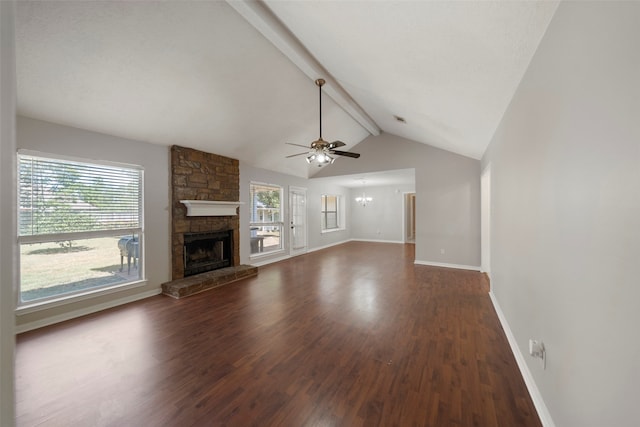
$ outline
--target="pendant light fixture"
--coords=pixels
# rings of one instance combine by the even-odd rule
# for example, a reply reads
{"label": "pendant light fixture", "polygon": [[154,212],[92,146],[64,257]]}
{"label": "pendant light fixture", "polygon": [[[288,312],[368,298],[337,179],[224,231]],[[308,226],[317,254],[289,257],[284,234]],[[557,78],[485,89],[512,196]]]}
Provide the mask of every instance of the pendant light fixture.
{"label": "pendant light fixture", "polygon": [[365,207],[374,200],[370,197],[366,196],[365,190],[364,188],[365,184],[365,180],[362,180],[363,187],[362,194],[361,196],[355,198],[356,202],[358,202],[361,206]]}

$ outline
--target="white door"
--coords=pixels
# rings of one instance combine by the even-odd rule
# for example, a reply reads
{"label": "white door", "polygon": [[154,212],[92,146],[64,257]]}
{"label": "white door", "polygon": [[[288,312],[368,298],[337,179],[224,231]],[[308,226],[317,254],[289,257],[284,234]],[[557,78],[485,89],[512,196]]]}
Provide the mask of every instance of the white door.
{"label": "white door", "polygon": [[290,217],[290,255],[295,255],[306,252],[307,248],[307,231],[306,218],[307,214],[306,207],[306,189],[304,188],[290,186],[289,191]]}

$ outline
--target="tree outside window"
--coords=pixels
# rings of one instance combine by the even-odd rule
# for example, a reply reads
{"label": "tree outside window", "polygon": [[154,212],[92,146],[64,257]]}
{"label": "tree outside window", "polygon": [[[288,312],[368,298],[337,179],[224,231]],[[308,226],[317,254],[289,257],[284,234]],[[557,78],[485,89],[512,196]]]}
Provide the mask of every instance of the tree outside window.
{"label": "tree outside window", "polygon": [[250,255],[265,254],[283,249],[282,233],[284,225],[282,218],[281,202],[282,198],[282,187],[274,185],[255,183],[250,183],[251,210],[250,227]]}
{"label": "tree outside window", "polygon": [[21,152],[18,156],[19,201],[18,238],[20,249],[20,304],[69,296],[82,292],[133,282],[141,279],[142,229],[142,169],[109,164],[90,163],[79,160],[62,159],[47,155],[34,155]]}

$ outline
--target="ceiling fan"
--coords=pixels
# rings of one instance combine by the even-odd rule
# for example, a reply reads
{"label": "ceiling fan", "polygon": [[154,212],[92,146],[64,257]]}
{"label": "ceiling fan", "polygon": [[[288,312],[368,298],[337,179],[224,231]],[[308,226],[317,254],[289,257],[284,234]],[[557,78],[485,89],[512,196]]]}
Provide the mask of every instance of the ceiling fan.
{"label": "ceiling fan", "polygon": [[336,148],[347,145],[343,142],[338,140],[331,142],[326,141],[322,139],[322,87],[325,83],[325,79],[319,79],[315,80],[315,84],[319,87],[319,136],[318,140],[312,142],[309,147],[303,145],[291,143],[286,143],[286,144],[305,148],[309,151],[291,155],[285,157],[289,158],[303,155],[307,155],[306,160],[310,165],[313,161],[317,162],[319,167],[328,164],[333,163],[335,159],[334,155],[349,157],[354,158],[359,158],[361,154],[344,151],[336,150]]}

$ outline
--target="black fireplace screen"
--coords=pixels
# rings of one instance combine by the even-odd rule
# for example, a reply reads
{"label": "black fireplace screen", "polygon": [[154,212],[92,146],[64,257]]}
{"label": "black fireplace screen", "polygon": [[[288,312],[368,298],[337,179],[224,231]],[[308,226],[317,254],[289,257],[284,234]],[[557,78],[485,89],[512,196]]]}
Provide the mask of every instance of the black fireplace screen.
{"label": "black fireplace screen", "polygon": [[185,277],[221,268],[232,266],[233,258],[233,250],[232,246],[233,236],[233,230],[219,232],[195,233],[184,233],[184,275]]}

